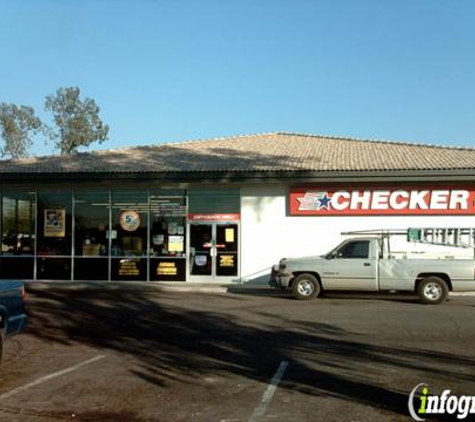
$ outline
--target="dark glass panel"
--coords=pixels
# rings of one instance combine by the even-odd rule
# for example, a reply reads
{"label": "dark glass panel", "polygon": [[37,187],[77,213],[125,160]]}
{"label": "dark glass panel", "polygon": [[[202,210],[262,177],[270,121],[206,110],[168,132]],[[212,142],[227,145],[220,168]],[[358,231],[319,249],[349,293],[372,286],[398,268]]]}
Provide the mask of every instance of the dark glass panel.
{"label": "dark glass panel", "polygon": [[216,227],[216,244],[218,251],[237,252],[238,250],[238,225],[234,224],[218,224]]}
{"label": "dark glass panel", "polygon": [[190,225],[190,266],[192,275],[203,275],[208,276],[212,275],[212,258],[211,254],[212,246],[212,225]]}
{"label": "dark glass panel", "polygon": [[217,252],[216,275],[219,276],[237,276],[238,268],[238,254],[234,253],[222,252],[224,253]]}
{"label": "dark glass panel", "polygon": [[216,276],[236,276],[238,272],[238,226],[235,224],[218,224],[216,227],[216,246],[217,250],[216,271]]}
{"label": "dark glass panel", "polygon": [[75,258],[74,263],[74,280],[108,280],[108,258]]}
{"label": "dark glass panel", "polygon": [[14,191],[6,190],[3,191],[2,204],[2,247],[1,249],[2,255],[34,255],[34,248],[36,201],[36,196],[35,192],[19,189]]}
{"label": "dark glass panel", "polygon": [[41,257],[37,259],[37,280],[71,280],[71,258],[62,257],[60,258],[51,258]]}
{"label": "dark glass panel", "polygon": [[34,273],[34,258],[19,257],[11,258],[5,257],[0,258],[0,278],[5,279],[17,279],[32,280]]}
{"label": "dark glass panel", "polygon": [[194,214],[207,213],[240,213],[240,190],[237,188],[193,188],[188,191],[189,199],[189,212]]}

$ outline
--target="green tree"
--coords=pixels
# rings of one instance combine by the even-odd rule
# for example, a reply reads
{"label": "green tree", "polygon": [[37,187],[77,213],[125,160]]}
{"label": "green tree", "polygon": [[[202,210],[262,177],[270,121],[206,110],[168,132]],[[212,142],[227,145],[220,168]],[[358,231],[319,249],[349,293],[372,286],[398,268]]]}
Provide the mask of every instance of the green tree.
{"label": "green tree", "polygon": [[99,108],[93,99],[87,98],[80,100],[80,89],[76,87],[58,88],[55,94],[46,97],[45,105],[45,109],[53,114],[54,121],[58,129],[54,135],[56,146],[60,151],[62,155],[77,152],[78,148],[83,147],[88,147],[91,143],[96,142],[100,143],[107,139],[109,127],[103,123],[99,116]]}
{"label": "green tree", "polygon": [[0,150],[2,156],[10,156],[14,159],[26,157],[29,155],[29,150],[32,144],[32,137],[40,132],[47,133],[47,128],[40,119],[36,116],[33,108],[25,106],[18,106],[14,104],[0,103],[0,124],[1,136],[5,142],[4,146]]}

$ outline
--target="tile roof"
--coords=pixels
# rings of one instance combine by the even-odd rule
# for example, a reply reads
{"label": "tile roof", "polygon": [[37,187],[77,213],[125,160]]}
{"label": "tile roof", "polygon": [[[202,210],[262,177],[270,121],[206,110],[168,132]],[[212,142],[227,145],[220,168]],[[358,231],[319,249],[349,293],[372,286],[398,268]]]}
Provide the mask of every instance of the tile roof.
{"label": "tile roof", "polygon": [[0,174],[89,173],[107,173],[218,172],[313,171],[317,172],[338,171],[375,171],[475,169],[475,148],[449,147],[432,145],[355,139],[350,138],[276,132],[263,134],[236,136],[231,137],[110,150],[105,150],[66,156],[52,156],[0,161]]}

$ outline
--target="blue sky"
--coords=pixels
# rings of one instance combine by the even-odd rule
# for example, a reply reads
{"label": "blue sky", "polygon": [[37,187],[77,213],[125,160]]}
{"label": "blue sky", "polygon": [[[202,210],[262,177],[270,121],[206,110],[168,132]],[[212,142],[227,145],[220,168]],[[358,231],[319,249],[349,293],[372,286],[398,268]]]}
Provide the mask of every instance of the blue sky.
{"label": "blue sky", "polygon": [[[79,86],[83,95],[94,98],[100,107],[103,120],[110,125],[110,140],[92,149],[107,148],[261,132],[285,131],[468,146],[475,146],[475,2],[468,0],[326,0],[163,0],[55,0],[0,0],[0,101],[33,106],[41,118],[48,119],[43,110],[44,97],[62,86]],[[50,153],[53,149],[38,142],[32,152],[38,154]]]}

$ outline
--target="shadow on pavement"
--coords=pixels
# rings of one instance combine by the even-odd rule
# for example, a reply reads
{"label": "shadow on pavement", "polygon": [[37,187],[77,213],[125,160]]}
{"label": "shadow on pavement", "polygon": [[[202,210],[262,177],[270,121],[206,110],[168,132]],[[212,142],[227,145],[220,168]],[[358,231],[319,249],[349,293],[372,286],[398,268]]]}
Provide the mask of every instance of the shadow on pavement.
{"label": "shadow on pavement", "polygon": [[[225,313],[199,310],[188,307],[179,300],[168,304],[156,296],[138,291],[71,292],[39,291],[32,294],[29,332],[36,337],[65,344],[79,343],[140,358],[141,369],[135,374],[153,385],[166,386],[171,380],[192,383],[203,374],[237,375],[268,382],[282,360],[289,360],[291,366],[280,388],[296,390],[305,394],[333,397],[384,409],[393,414],[407,415],[407,391],[401,391],[383,386],[377,379],[377,375],[385,371],[415,370],[422,376],[428,373],[456,380],[472,380],[475,372],[475,360],[464,356],[413,348],[383,346],[368,342],[332,325],[294,321],[291,327],[283,323],[285,319],[276,309],[275,321],[262,322],[256,317],[255,322],[244,322]],[[203,300],[213,300],[205,295]],[[464,371],[459,371],[462,364]]]}
{"label": "shadow on pavement", "polygon": [[[360,293],[356,292],[338,291],[325,291],[314,301],[317,305],[319,300],[330,299],[364,300],[370,299],[377,300],[384,300],[396,302],[422,304],[415,293],[401,293],[367,292]],[[234,295],[253,296],[266,296],[280,299],[295,300],[290,290],[285,291],[269,288],[254,288],[228,287],[227,292]]]}

